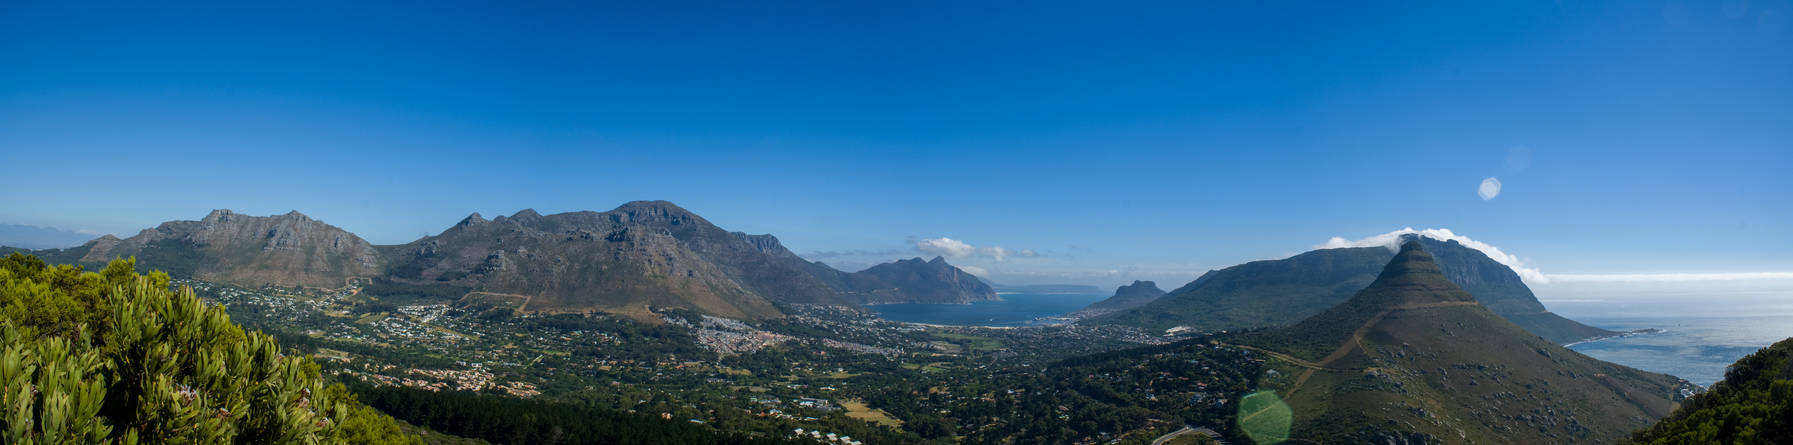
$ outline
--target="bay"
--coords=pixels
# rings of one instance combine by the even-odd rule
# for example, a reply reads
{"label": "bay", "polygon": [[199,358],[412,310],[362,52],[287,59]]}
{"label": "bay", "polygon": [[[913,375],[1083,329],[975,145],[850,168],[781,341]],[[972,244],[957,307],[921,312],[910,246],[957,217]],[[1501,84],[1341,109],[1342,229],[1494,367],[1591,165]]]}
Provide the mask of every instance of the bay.
{"label": "bay", "polygon": [[977,302],[966,304],[891,304],[868,306],[883,318],[896,321],[931,324],[967,326],[1023,326],[1041,324],[1040,318],[1066,314],[1108,297],[1108,295],[1068,293],[999,293],[1002,301]]}

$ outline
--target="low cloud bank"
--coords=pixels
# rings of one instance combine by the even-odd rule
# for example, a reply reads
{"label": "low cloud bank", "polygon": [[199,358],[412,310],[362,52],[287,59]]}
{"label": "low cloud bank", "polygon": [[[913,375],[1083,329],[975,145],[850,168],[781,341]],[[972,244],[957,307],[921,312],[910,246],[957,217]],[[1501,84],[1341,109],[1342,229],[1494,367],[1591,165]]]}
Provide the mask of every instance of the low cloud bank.
{"label": "low cloud bank", "polygon": [[1493,246],[1455,233],[1448,229],[1430,229],[1418,230],[1409,227],[1399,230],[1352,241],[1341,237],[1333,237],[1319,247],[1324,248],[1336,248],[1381,246],[1394,250],[1398,250],[1401,237],[1410,233],[1442,241],[1454,240],[1467,247],[1480,251],[1494,260],[1510,268],[1529,284],[1548,284],[1552,278],[1535,268],[1527,266],[1516,256],[1508,254]]}
{"label": "low cloud bank", "polygon": [[1793,272],[1755,272],[1751,273],[1673,273],[1651,274],[1553,274],[1549,275],[1550,279],[1557,282],[1620,283],[1711,281],[1764,280],[1793,280]]}

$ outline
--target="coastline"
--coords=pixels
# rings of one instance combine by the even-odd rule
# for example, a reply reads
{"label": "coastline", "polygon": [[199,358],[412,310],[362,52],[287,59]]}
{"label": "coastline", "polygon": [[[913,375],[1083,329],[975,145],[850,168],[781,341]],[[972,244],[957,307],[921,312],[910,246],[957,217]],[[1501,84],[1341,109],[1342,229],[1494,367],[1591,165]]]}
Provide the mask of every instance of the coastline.
{"label": "coastline", "polygon": [[1620,332],[1614,334],[1594,337],[1573,342],[1561,345],[1568,348],[1584,344],[1599,342],[1607,340],[1662,333],[1667,332],[1666,330],[1658,328],[1646,328]]}

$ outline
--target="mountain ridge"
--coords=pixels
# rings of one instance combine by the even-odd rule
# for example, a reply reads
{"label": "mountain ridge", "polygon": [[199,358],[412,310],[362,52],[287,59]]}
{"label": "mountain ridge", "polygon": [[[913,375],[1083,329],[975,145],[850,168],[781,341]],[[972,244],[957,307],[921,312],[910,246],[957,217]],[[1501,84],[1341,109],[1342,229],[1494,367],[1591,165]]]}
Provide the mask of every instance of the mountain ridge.
{"label": "mountain ridge", "polygon": [[530,208],[488,219],[475,211],[437,234],[397,245],[374,245],[347,231],[293,211],[281,215],[250,216],[219,208],[200,220],[168,221],[124,239],[108,235],[68,249],[15,249],[70,263],[99,264],[116,257],[137,257],[141,267],[165,270],[176,276],[248,286],[265,285],[339,288],[354,278],[473,289],[480,293],[524,297],[512,307],[545,312],[605,311],[652,320],[654,308],[687,308],[720,316],[751,319],[782,316],[777,304],[855,305],[900,302],[961,303],[997,298],[972,276],[939,259],[921,268],[889,264],[850,274],[801,258],[784,247],[774,235],[726,231],[692,212],[665,201],[631,201],[606,212],[581,211],[544,215]]}

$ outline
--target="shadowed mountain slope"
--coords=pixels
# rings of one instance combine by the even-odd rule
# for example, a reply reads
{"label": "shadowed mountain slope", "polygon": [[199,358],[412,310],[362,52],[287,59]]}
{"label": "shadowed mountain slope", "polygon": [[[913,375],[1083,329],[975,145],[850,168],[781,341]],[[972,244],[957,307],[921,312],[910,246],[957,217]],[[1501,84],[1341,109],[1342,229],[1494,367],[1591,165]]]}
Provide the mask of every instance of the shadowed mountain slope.
{"label": "shadowed mountain slope", "polygon": [[[1185,325],[1200,330],[1231,330],[1283,326],[1316,314],[1342,302],[1372,282],[1394,253],[1382,246],[1315,250],[1281,260],[1256,261],[1210,272],[1192,282],[1146,304],[1089,319],[1085,323],[1130,325],[1156,330]],[[1479,251],[1454,242],[1421,237],[1409,237],[1437,254],[1437,262],[1446,277],[1496,313],[1535,334],[1561,344],[1615,333],[1569,320],[1547,311],[1515,272]]]}
{"label": "shadowed mountain slope", "polygon": [[1447,278],[1441,267],[1419,242],[1407,242],[1371,284],[1344,303],[1288,327],[1242,334],[1228,341],[1265,353],[1281,374],[1268,382],[1294,411],[1290,438],[1327,443],[1610,443],[1670,412],[1683,383],[1675,378],[1599,361],[1542,339],[1499,316]]}

